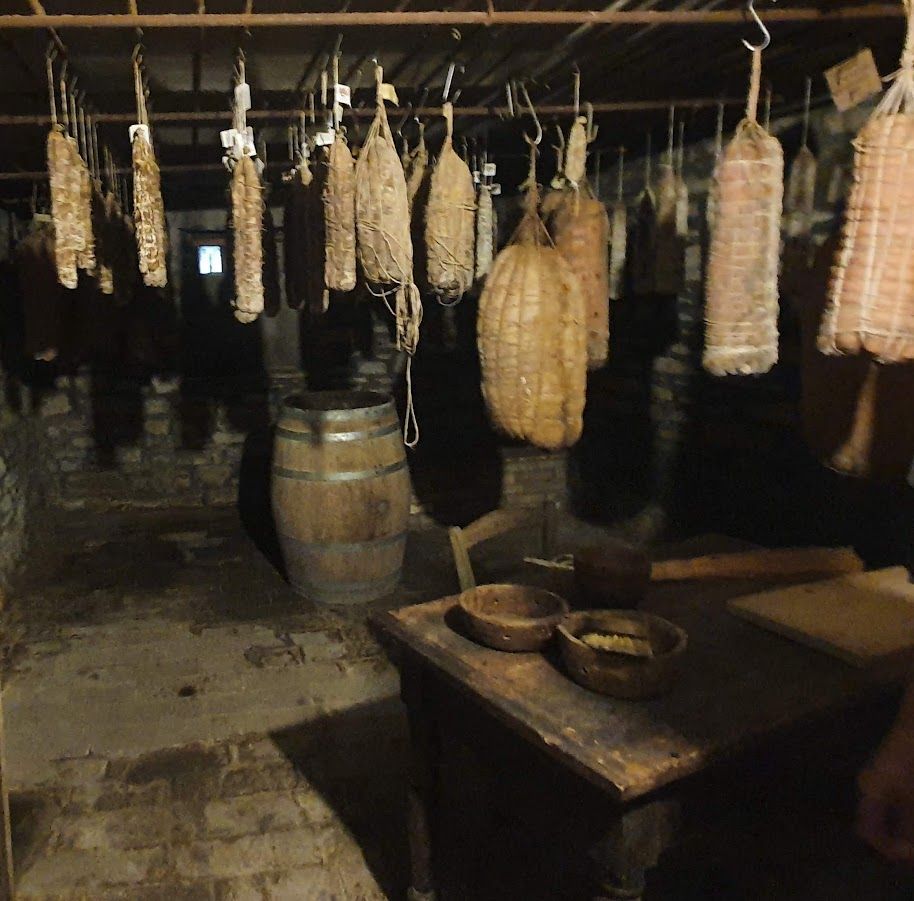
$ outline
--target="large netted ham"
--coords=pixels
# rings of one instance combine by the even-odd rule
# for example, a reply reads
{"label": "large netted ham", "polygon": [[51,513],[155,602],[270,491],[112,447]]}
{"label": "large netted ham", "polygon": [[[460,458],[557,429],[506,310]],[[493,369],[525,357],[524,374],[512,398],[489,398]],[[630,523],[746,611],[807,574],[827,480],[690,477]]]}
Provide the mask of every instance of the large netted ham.
{"label": "large netted ham", "polygon": [[445,139],[432,175],[425,212],[425,243],[427,258],[427,278],[430,287],[442,300],[455,302],[472,286],[474,276],[475,215],[476,209],[474,182],[468,166],[453,148],[453,109],[451,103],[445,103],[443,109],[446,126]]}
{"label": "large netted ham", "polygon": [[[395,316],[397,348],[412,356],[417,348],[422,314],[421,298],[413,278],[413,247],[410,226],[410,207],[402,164],[398,156],[384,105],[385,86],[381,67],[376,68],[376,114],[356,161],[356,222],[358,258],[370,291],[381,298]],[[408,398],[404,441],[409,446],[414,446],[419,440],[410,390]],[[407,364],[407,383],[411,381],[411,358]]]}
{"label": "large netted ham", "polygon": [[709,258],[706,291],[706,328],[703,366],[713,375],[760,374],[769,371],[778,359],[778,274],[783,193],[783,153],[780,143],[756,121],[761,62],[759,50],[753,54],[752,80],[747,115],[738,126],[732,139],[721,155],[716,172],[716,211]]}
{"label": "large netted ham", "polygon": [[586,303],[576,275],[553,245],[539,214],[534,162],[531,158],[525,214],[511,242],[497,255],[480,299],[478,322],[478,342],[482,373],[482,390],[490,418],[499,431],[551,451],[572,445],[580,438],[585,395],[587,360]]}

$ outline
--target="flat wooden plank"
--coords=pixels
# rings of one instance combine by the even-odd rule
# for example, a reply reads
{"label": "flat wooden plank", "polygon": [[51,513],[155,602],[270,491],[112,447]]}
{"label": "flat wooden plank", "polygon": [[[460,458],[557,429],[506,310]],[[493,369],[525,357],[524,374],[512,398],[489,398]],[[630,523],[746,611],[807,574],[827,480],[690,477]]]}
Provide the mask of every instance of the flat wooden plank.
{"label": "flat wooden plank", "polygon": [[871,666],[887,658],[909,655],[914,651],[914,587],[904,566],[789,587],[735,599],[728,604],[732,612],[764,628],[772,630],[859,667]]}
{"label": "flat wooden plank", "polygon": [[566,678],[557,655],[506,654],[480,647],[455,629],[453,597],[380,615],[374,622],[398,652],[411,654],[474,698],[505,724],[620,801],[632,800],[702,769],[785,728],[878,695],[903,677],[901,669],[858,670],[757,628],[727,613],[727,601],[760,586],[744,583],[691,586],[671,585],[655,586],[643,607],[674,621],[689,632],[690,642],[682,678],[669,695],[648,702],[628,702],[595,695]]}

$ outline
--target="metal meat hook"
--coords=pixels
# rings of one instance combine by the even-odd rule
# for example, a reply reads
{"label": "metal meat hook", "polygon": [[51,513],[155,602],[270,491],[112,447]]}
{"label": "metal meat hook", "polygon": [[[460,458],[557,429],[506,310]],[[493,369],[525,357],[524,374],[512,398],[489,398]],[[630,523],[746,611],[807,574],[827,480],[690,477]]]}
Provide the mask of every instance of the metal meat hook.
{"label": "metal meat hook", "polygon": [[[755,45],[744,39],[742,41],[743,45],[751,52],[763,51],[769,47],[771,42],[771,36],[770,32],[760,18],[755,9],[755,0],[749,0],[748,5],[748,13],[762,32],[763,37],[761,45]],[[776,3],[776,0],[771,1]]]}

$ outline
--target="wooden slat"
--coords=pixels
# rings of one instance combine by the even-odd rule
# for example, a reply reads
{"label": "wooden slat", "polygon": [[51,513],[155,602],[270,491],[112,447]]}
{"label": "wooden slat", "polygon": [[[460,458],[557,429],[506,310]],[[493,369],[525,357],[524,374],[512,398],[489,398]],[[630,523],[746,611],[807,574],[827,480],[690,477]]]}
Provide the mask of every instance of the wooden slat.
{"label": "wooden slat", "polygon": [[[252,13],[120,14],[41,14],[0,16],[0,29],[73,28],[178,28],[333,27],[392,27],[531,26],[636,25],[687,26],[740,24],[746,21],[742,8],[707,11],[654,10],[568,10],[554,11],[533,9],[528,11],[432,11]],[[865,19],[898,18],[905,14],[901,3],[868,3],[852,7],[826,8],[773,8],[765,12],[765,23],[794,22],[857,21]]]}

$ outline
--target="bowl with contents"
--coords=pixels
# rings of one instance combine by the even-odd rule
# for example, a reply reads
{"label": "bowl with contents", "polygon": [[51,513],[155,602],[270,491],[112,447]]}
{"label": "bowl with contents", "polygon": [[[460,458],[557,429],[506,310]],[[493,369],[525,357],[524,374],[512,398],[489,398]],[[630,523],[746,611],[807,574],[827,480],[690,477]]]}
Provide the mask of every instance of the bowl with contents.
{"label": "bowl with contents", "polygon": [[626,699],[643,699],[657,696],[669,690],[677,677],[687,644],[686,632],[669,621],[652,614],[627,610],[599,610],[574,613],[564,618],[557,628],[558,641],[565,667],[573,680],[584,687],[603,694]]}
{"label": "bowl with contents", "polygon": [[540,650],[551,640],[560,621],[570,610],[564,598],[546,590],[522,585],[483,585],[461,593],[458,601],[467,630],[476,641],[497,650],[513,652]]}

